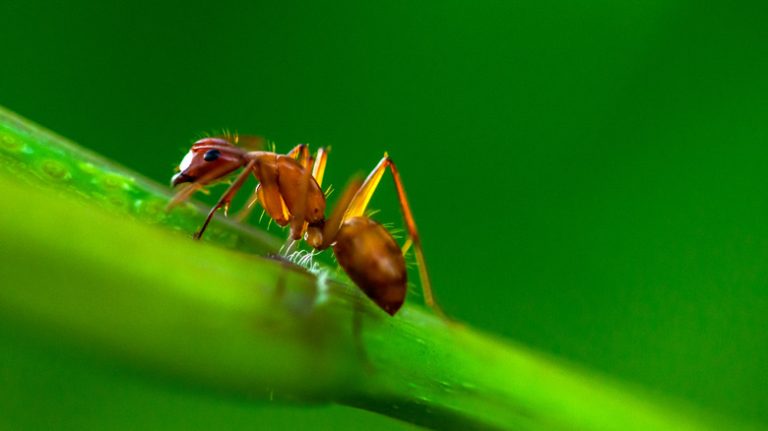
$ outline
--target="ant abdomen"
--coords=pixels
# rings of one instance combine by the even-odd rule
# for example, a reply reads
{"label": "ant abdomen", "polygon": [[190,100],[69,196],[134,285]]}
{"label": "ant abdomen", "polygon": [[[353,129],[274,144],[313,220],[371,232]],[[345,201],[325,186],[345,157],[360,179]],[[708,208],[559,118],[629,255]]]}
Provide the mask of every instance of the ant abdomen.
{"label": "ant abdomen", "polygon": [[333,247],[335,255],[339,263],[354,282],[363,290],[365,294],[390,315],[394,315],[400,308],[405,300],[407,284],[407,273],[404,259],[401,250],[389,232],[382,225],[367,217],[351,217],[342,224]]}

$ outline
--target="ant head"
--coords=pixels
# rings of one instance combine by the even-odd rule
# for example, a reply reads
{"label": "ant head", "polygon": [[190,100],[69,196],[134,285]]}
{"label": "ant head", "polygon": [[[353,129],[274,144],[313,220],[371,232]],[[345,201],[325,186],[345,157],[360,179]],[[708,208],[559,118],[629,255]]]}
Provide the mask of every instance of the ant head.
{"label": "ant head", "polygon": [[190,150],[183,158],[178,168],[179,172],[172,177],[171,183],[173,187],[186,182],[194,182],[205,184],[218,180],[245,164],[245,151],[221,138],[204,138],[194,143]]}

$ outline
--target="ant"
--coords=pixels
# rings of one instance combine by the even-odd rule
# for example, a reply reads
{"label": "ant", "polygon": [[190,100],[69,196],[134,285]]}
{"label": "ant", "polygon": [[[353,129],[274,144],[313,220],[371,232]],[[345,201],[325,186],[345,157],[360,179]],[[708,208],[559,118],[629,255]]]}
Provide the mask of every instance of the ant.
{"label": "ant", "polygon": [[[329,217],[325,218],[326,197],[321,188],[328,153],[323,147],[311,158],[307,144],[298,145],[285,155],[261,150],[265,139],[258,137],[217,137],[198,139],[184,157],[171,181],[173,187],[190,182],[187,187],[179,191],[170,203],[169,208],[178,205],[204,186],[222,179],[242,167],[242,170],[211,210],[202,226],[195,234],[195,239],[200,239],[216,211],[223,207],[226,214],[233,197],[251,174],[260,182],[249,200],[248,207],[258,202],[272,219],[280,226],[290,225],[290,237],[294,240],[304,239],[313,249],[322,250],[332,247],[337,260],[348,275],[363,292],[388,314],[394,315],[403,304],[406,295],[407,275],[404,255],[413,244],[426,304],[441,316],[445,316],[433,296],[420,239],[399,173],[393,161],[386,153],[364,181],[354,177],[345,189]],[[387,168],[392,173],[409,238],[401,248],[390,233],[380,224],[365,215],[366,208]]]}

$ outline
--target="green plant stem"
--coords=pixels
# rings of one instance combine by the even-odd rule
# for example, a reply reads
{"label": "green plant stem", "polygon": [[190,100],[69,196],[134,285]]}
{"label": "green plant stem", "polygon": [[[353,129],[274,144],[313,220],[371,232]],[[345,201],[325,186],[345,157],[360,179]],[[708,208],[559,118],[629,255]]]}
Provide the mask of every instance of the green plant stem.
{"label": "green plant stem", "polygon": [[[172,194],[170,189],[157,184],[132,171],[87,150],[26,120],[0,106],[0,170],[24,182],[56,190],[78,198],[122,216],[129,216],[146,223],[162,225],[183,232],[192,233],[198,228],[208,209],[190,202],[184,204],[169,213],[165,209]],[[276,252],[280,246],[280,241],[260,230],[254,229],[219,216],[217,221],[206,232],[206,240],[223,246],[261,254]]]}
{"label": "green plant stem", "polygon": [[[272,399],[303,403],[336,402],[374,411],[436,429],[578,430],[664,430],[733,429],[674,402],[651,397],[627,386],[559,362],[524,347],[485,336],[461,324],[444,321],[409,303],[394,318],[386,315],[352,287],[318,277],[292,265],[241,251],[193,241],[170,222],[150,224],[135,220],[135,201],[112,207],[84,192],[85,199],[74,199],[51,188],[33,186],[39,182],[15,180],[29,175],[20,164],[13,172],[13,180],[0,169],[0,187],[5,198],[0,202],[0,281],[0,324],[63,342],[96,357],[137,370],[148,376],[162,375],[179,384],[199,386],[217,394],[232,394],[255,400]],[[137,178],[112,164],[110,172],[122,178]],[[7,141],[8,124],[0,124],[0,139]],[[76,163],[81,151],[75,148],[67,160]],[[134,217],[115,217],[121,207]],[[22,123],[24,130],[40,130]],[[21,120],[15,117],[13,127],[18,128]]]}

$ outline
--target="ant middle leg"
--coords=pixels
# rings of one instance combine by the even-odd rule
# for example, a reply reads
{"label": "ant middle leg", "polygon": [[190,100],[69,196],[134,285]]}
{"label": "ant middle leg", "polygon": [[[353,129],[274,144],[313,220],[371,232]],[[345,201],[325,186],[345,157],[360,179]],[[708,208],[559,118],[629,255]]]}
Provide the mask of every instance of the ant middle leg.
{"label": "ant middle leg", "polygon": [[309,148],[307,144],[298,144],[286,154],[289,157],[296,159],[305,169],[309,167],[311,156],[310,158]]}
{"label": "ant middle leg", "polygon": [[312,170],[305,166],[299,184],[299,191],[298,195],[299,199],[295,206],[290,224],[290,237],[294,240],[300,240],[302,237],[305,229],[306,221],[307,199],[309,186],[312,179]]}
{"label": "ant middle leg", "polygon": [[[318,187],[321,187],[327,162],[327,151],[321,146],[315,156],[307,162],[312,164],[311,170],[309,166],[305,166],[298,184],[298,188],[297,199],[293,208],[292,214],[290,239],[297,241],[304,237],[308,227],[307,221],[316,221],[318,217],[307,217],[307,211],[311,211],[308,207],[317,203],[311,203],[310,188],[312,182],[316,183]],[[321,197],[323,210],[325,206],[325,195]],[[320,219],[325,218],[320,213]]]}
{"label": "ant middle leg", "polygon": [[328,151],[324,147],[320,147],[317,152],[312,162],[312,174],[319,186],[322,186],[323,179],[328,157]]}

